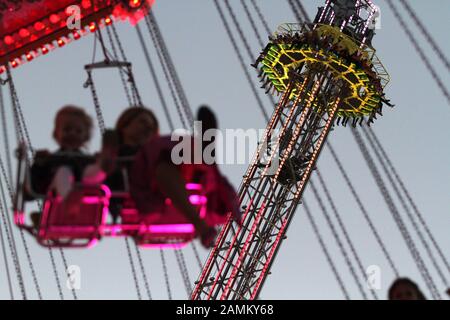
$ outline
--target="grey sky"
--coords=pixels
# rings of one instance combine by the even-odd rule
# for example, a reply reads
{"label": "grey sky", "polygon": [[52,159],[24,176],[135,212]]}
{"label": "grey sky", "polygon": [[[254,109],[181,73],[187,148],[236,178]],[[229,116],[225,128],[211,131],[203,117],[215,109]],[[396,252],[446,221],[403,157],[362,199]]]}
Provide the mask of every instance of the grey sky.
{"label": "grey sky", "polygon": [[[384,1],[378,0],[381,10],[381,29],[377,31],[374,42],[377,53],[391,76],[386,95],[397,106],[393,109],[386,108],[383,117],[376,122],[374,127],[423,213],[448,260],[450,256],[449,228],[450,188],[450,166],[449,137],[450,107],[407,39]],[[154,10],[191,105],[195,109],[202,103],[210,104],[219,117],[221,128],[265,128],[265,123],[259,111],[212,1],[208,0],[156,0]],[[87,37],[17,69],[14,76],[33,144],[37,148],[56,148],[51,136],[54,113],[64,104],[71,103],[83,106],[94,116],[92,100],[88,90],[82,87],[86,77],[83,65],[92,61],[93,36]],[[342,294],[301,207],[296,214],[261,295],[262,299],[343,299]],[[402,274],[418,281],[426,296],[430,296],[358,149],[348,129],[339,127],[329,136],[341,158]],[[104,239],[92,250],[65,250],[69,264],[80,265],[82,272],[82,289],[76,294],[83,299],[136,299],[136,293],[123,239]],[[319,165],[365,266],[380,265],[382,272],[382,287],[379,294],[382,299],[394,277],[379,248],[330,156],[326,149],[319,160]],[[162,132],[168,132],[168,127],[134,30],[128,23],[119,23],[118,28],[129,58],[133,63],[136,78],[145,104],[155,110],[162,126]],[[418,13],[445,53],[450,56],[448,25],[450,18],[450,0],[409,0],[410,4]],[[117,72],[99,71],[95,78],[107,125],[113,126],[118,115],[127,105]],[[32,238],[25,235],[44,298],[58,299],[57,288],[47,250],[38,246]],[[323,235],[352,298],[357,299],[361,297],[315,201],[307,190],[306,195]],[[142,253],[153,296],[158,299],[167,299],[159,251],[143,249]],[[257,0],[274,31],[280,23],[295,21],[285,0]],[[173,251],[167,251],[171,287],[175,298],[183,299],[187,297]],[[28,294],[32,299],[37,297],[17,229],[15,233]],[[230,0],[239,16],[256,57],[261,51],[238,0]],[[414,32],[448,88],[450,77],[415,27]],[[237,188],[247,165],[222,165],[222,169]],[[192,250],[189,246],[184,250],[192,282],[197,279],[199,271]],[[0,299],[9,299],[3,262],[0,266]],[[304,4],[312,18],[323,1],[304,0]],[[161,71],[160,80],[164,87],[173,118],[180,125]],[[65,283],[65,275],[58,250],[54,250],[60,279]],[[419,246],[443,295],[444,289],[423,249]],[[99,148],[99,136],[98,132],[89,147],[92,152]],[[64,287],[64,296],[70,300],[70,292]],[[260,94],[268,109],[267,101],[261,88]],[[153,62],[157,65],[157,58],[152,49]],[[206,258],[207,250],[201,250],[202,258]],[[246,60],[247,65],[254,61]]]}

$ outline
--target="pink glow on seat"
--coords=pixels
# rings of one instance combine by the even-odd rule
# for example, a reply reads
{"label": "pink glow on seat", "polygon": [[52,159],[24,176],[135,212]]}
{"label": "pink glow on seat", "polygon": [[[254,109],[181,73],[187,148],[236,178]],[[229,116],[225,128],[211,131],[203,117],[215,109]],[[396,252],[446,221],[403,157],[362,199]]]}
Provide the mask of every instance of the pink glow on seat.
{"label": "pink glow on seat", "polygon": [[88,244],[87,243],[86,248],[91,249],[89,248],[93,248],[98,242],[98,239],[94,239],[90,240]]}
{"label": "pink glow on seat", "polygon": [[191,224],[175,224],[173,225],[169,224],[165,224],[167,225],[149,225],[147,229],[150,233],[174,234],[194,233],[195,229],[193,225]]}
{"label": "pink glow on seat", "polygon": [[67,247],[86,247],[91,248],[97,243],[102,234],[102,226],[106,224],[109,211],[109,200],[111,193],[110,189],[104,185],[99,186],[85,185],[78,190],[74,190],[83,194],[78,214],[70,215],[64,210],[63,199],[59,196],[52,197],[50,194],[44,204],[41,220],[41,224],[38,233],[38,242],[46,246],[59,245]]}
{"label": "pink glow on seat", "polygon": [[190,195],[189,198],[190,203],[194,205],[205,205],[207,202],[207,196],[197,195],[193,194],[195,195]]}
{"label": "pink glow on seat", "polygon": [[111,192],[110,188],[106,185],[102,184],[104,185],[100,185],[102,186],[100,187],[105,194],[105,197],[108,199],[112,198],[111,197],[112,192]]}
{"label": "pink glow on seat", "polygon": [[137,215],[138,213],[137,209],[135,208],[123,208],[122,211],[122,215]]}
{"label": "pink glow on seat", "polygon": [[82,199],[83,204],[87,204],[89,205],[102,203],[103,201],[97,197],[89,196],[85,197],[83,197],[83,201]]}
{"label": "pink glow on seat", "polygon": [[25,225],[25,220],[24,213],[22,212],[15,212],[14,216],[14,220],[15,224],[21,226]]}
{"label": "pink glow on seat", "polygon": [[183,243],[153,243],[139,244],[139,247],[143,248],[158,249],[180,249],[184,247],[189,243],[185,242]]}
{"label": "pink glow on seat", "polygon": [[199,214],[201,219],[205,219],[206,218],[207,210],[206,206],[206,202],[204,203],[205,205],[202,205],[200,208],[200,212]]}
{"label": "pink glow on seat", "polygon": [[189,190],[202,190],[202,188],[203,188],[201,184],[197,183],[187,183],[186,185],[186,189]]}

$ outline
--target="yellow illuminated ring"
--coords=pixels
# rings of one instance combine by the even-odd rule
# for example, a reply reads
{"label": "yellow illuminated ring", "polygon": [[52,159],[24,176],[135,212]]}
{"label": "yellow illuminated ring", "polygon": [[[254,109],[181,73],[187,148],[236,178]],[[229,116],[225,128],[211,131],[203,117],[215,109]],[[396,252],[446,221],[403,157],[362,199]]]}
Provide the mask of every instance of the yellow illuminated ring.
{"label": "yellow illuminated ring", "polygon": [[[350,63],[343,59],[333,52],[325,52],[322,50],[316,49],[306,44],[301,47],[290,44],[273,44],[267,50],[264,58],[261,62],[263,71],[278,92],[285,92],[290,79],[289,76],[289,70],[295,70],[302,64],[321,64],[326,65],[327,69],[332,72],[336,78],[342,79],[348,83],[349,91],[349,95],[345,97],[341,97],[341,103],[338,112],[338,116],[345,117],[355,117],[359,118],[372,114],[381,107],[381,96],[367,72],[354,63]],[[294,99],[299,94],[298,90],[294,90],[290,99]],[[330,106],[334,103],[330,100],[329,104]]]}

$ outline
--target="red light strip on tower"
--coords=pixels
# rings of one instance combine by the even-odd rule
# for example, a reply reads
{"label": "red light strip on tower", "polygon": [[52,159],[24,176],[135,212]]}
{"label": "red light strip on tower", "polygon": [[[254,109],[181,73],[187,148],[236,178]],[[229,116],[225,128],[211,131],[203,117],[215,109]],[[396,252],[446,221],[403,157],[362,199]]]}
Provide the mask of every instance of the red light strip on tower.
{"label": "red light strip on tower", "polygon": [[269,135],[269,131],[273,131],[274,122],[278,120],[280,113],[280,109],[284,107],[285,103],[287,102],[286,99],[289,99],[293,85],[294,84],[290,84],[287,88],[280,100],[276,109],[268,125],[265,130],[264,135],[264,139],[258,148],[251,163],[251,165],[248,169],[244,177],[243,185],[247,185],[249,177],[253,176],[253,172],[256,168],[255,165],[259,158],[263,147],[267,140]]}
{"label": "red light strip on tower", "polygon": [[307,180],[309,177],[313,166],[320,151],[325,138],[328,133],[330,127],[333,123],[335,114],[338,109],[338,106],[340,102],[340,98],[337,98],[335,104],[331,110],[331,113],[329,114],[329,118],[317,142],[318,147],[314,149],[311,159],[308,164],[302,179],[299,185],[299,187],[294,197],[296,200],[299,197]]}
{"label": "red light strip on tower", "polygon": [[[261,175],[262,177],[265,176],[269,168],[269,164],[270,164],[273,158],[277,153],[277,149],[280,144],[281,140],[282,137],[285,132],[287,127],[292,119],[295,110],[301,98],[301,95],[299,94],[293,104],[289,114],[286,120],[286,121],[278,135],[277,140],[273,149],[271,152],[270,158],[267,162],[267,164],[262,174]],[[302,88],[303,88],[307,80],[306,78],[303,83]]]}
{"label": "red light strip on tower", "polygon": [[256,228],[258,225],[262,215],[265,209],[265,203],[263,202],[254,222],[252,227],[247,237],[236,264],[233,269],[229,279],[222,295],[220,299],[223,300],[227,298],[231,285],[234,283],[235,277],[242,263],[244,256],[245,254],[246,256],[248,246],[252,239],[254,235]]}
{"label": "red light strip on tower", "polygon": [[220,243],[224,235],[228,230],[231,225],[232,221],[232,216],[230,215],[226,224],[222,229],[218,237],[217,243],[216,244],[209,256],[206,264],[202,271],[202,273],[198,281],[198,283],[191,297],[192,300],[196,300],[198,297],[200,293],[202,283],[204,282],[205,278],[209,273],[212,267],[212,260],[214,259]]}
{"label": "red light strip on tower", "polygon": [[[332,109],[326,124],[321,134],[317,144],[317,147],[314,149],[313,156],[306,170],[299,188],[295,196],[296,200],[301,191],[299,190],[303,190],[304,183],[310,175],[312,167],[315,162],[319,152],[320,151],[326,136],[329,131],[329,127],[331,126],[334,121],[334,116],[338,108],[340,100],[338,97],[335,104]],[[280,230],[272,247],[262,271],[252,292],[251,296],[251,300],[255,299],[262,282],[268,270],[279,243],[283,235],[285,234],[285,230],[289,220],[285,218],[280,229]]]}
{"label": "red light strip on tower", "polygon": [[[294,135],[291,139],[287,148],[283,155],[282,160],[273,179],[276,181],[293,147],[296,142],[301,131],[301,129],[306,119],[306,117],[313,102],[316,97],[317,92],[320,86],[320,82],[318,80],[314,86],[309,99],[301,114],[300,119],[297,125],[295,130]],[[302,96],[300,93],[298,97]],[[304,87],[303,84],[301,91]],[[295,109],[296,105],[292,108]]]}
{"label": "red light strip on tower", "polygon": [[[213,285],[208,295],[208,300],[210,299],[218,280],[221,276],[224,268],[227,262],[227,260],[229,256],[236,241],[237,237],[241,231],[242,225],[239,225],[238,229],[234,237],[233,238],[229,248],[227,251],[224,261],[221,266],[214,281]],[[242,221],[246,221],[245,220],[250,209],[253,203],[253,199],[251,199],[250,203],[247,208],[243,216]]]}
{"label": "red light strip on tower", "polygon": [[255,299],[258,290],[268,270],[269,265],[275,253],[276,248],[278,247],[278,243],[279,243],[285,231],[286,226],[288,221],[288,219],[284,219],[283,223],[276,238],[269,254],[266,260],[266,264],[265,264],[261,273],[258,279],[251,296],[251,300]]}

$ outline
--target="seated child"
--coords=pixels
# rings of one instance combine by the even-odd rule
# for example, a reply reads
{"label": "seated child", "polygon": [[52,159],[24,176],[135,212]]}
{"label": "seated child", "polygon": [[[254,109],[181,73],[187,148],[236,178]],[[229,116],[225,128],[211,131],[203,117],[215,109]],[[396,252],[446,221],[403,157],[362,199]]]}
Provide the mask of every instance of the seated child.
{"label": "seated child", "polygon": [[[145,144],[145,139],[150,135],[155,134],[159,129],[159,124],[153,112],[146,108],[132,107],[125,110],[119,117],[114,130],[107,130],[104,135],[104,144],[102,154],[106,146],[111,150],[111,154],[117,156],[115,168],[109,171],[105,183],[113,192],[129,190],[129,174],[133,165],[134,157],[139,150],[141,145]],[[116,198],[110,199],[110,205],[109,209],[113,219],[113,223],[117,223],[122,206],[122,199]],[[105,139],[106,135],[110,139]]]}
{"label": "seated child", "polygon": [[[119,118],[116,127],[119,143],[119,155],[126,155],[135,154],[133,163],[129,165],[129,175],[130,193],[138,209],[141,214],[157,211],[165,202],[166,196],[171,199],[174,206],[178,208],[195,227],[203,245],[208,248],[213,244],[217,231],[200,218],[196,209],[189,201],[188,193],[185,187],[186,183],[182,175],[181,166],[174,164],[171,159],[171,151],[177,142],[171,141],[170,136],[160,136],[158,123],[156,118],[150,110],[138,107],[133,107],[126,110]],[[114,189],[107,181],[119,181],[111,176],[106,180],[110,188]]]}
{"label": "seated child", "polygon": [[[33,192],[42,195],[46,195],[49,191],[53,191],[64,200],[64,204],[73,214],[79,206],[79,196],[72,192],[73,186],[75,182],[91,183],[93,184],[100,183],[105,177],[104,173],[96,162],[95,157],[86,155],[83,151],[91,137],[91,133],[93,125],[91,117],[81,108],[74,106],[65,106],[57,112],[54,122],[54,126],[53,137],[59,146],[59,148],[56,152],[52,153],[46,150],[38,151],[35,155],[31,169],[31,185]],[[33,224],[37,227],[40,215],[37,213],[33,213],[31,217]]]}

